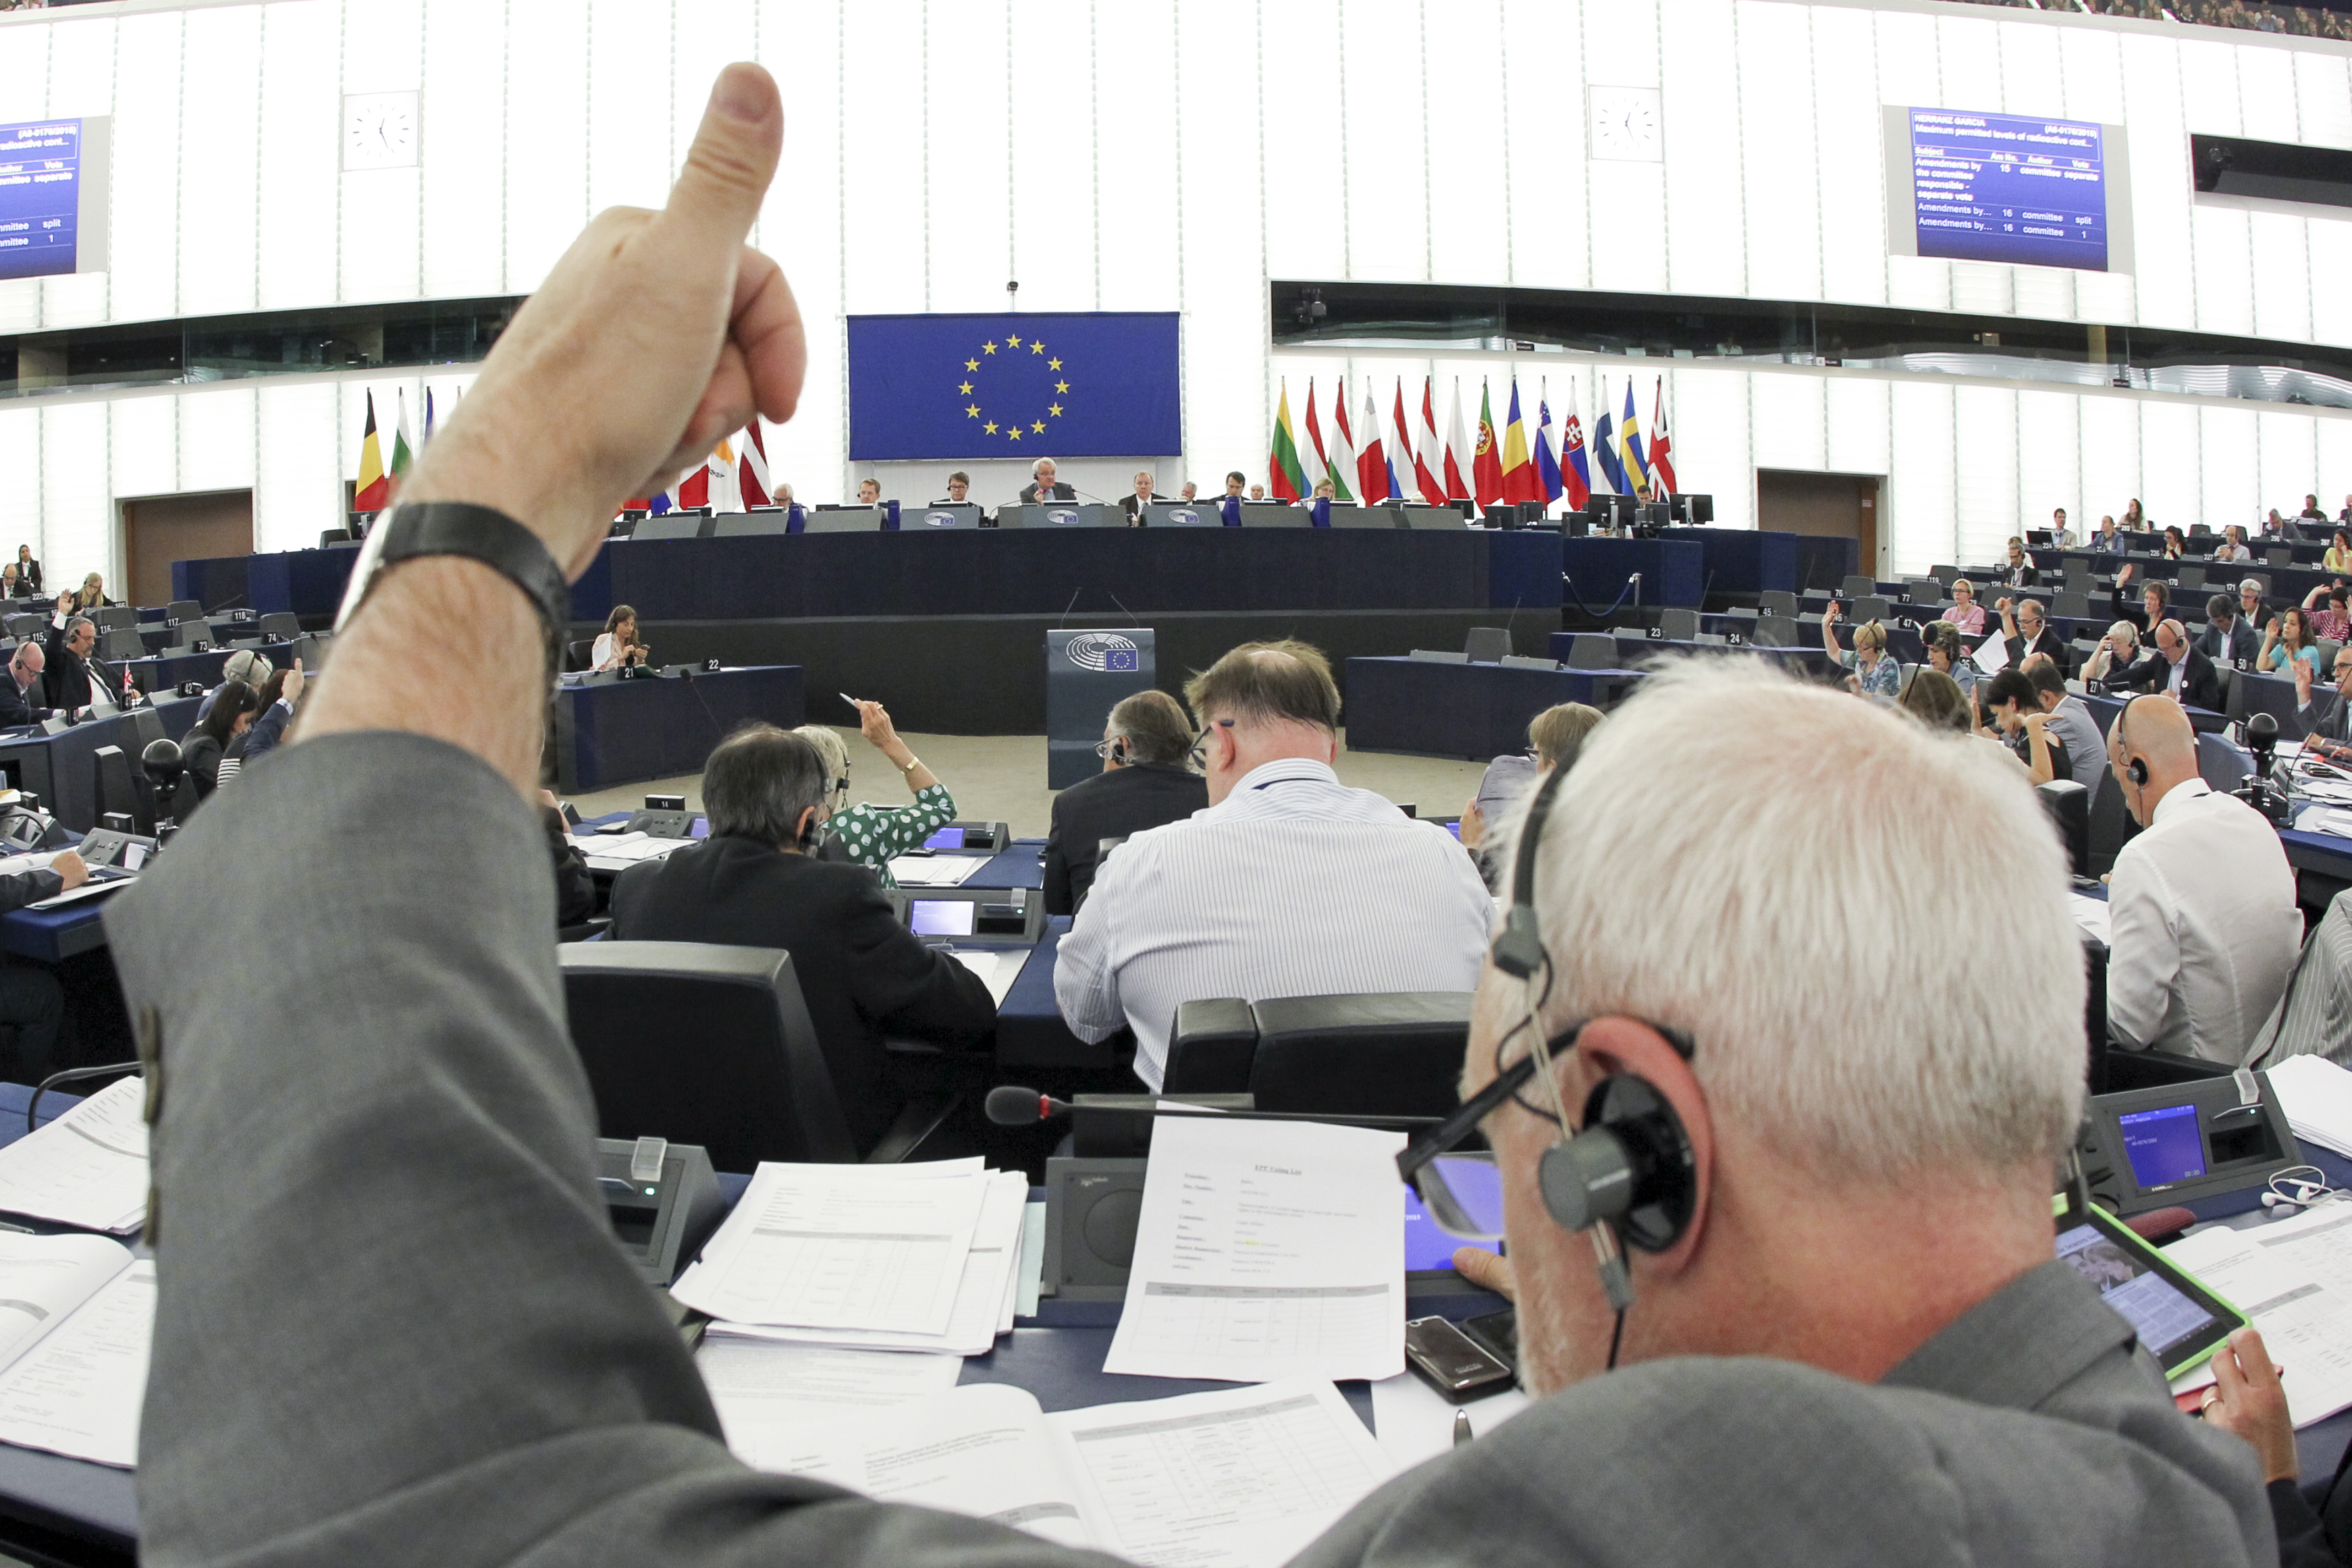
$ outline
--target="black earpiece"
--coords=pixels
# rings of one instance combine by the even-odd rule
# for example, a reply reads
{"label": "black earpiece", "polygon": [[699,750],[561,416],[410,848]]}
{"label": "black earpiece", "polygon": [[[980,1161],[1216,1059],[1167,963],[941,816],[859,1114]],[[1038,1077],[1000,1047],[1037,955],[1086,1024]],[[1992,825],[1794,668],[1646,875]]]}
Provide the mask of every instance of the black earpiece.
{"label": "black earpiece", "polygon": [[804,854],[814,853],[825,839],[827,830],[826,823],[818,817],[814,808],[810,808],[804,814],[803,824],[796,839],[796,847]]}
{"label": "black earpiece", "polygon": [[[2135,786],[2146,787],[2149,777],[2145,758],[2135,757],[2126,764],[2126,774]],[[2116,737],[2127,748],[2128,745],[2127,729],[2129,714],[2134,704],[2142,699],[2138,695],[2127,700],[2117,716]]]}

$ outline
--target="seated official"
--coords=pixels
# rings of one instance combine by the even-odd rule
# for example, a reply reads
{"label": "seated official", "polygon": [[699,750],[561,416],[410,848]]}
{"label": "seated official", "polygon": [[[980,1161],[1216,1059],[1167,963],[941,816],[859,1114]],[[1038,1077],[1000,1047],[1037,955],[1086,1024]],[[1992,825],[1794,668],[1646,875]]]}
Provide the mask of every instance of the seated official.
{"label": "seated official", "polygon": [[1125,837],[1189,817],[1208,805],[1206,782],[1188,767],[1192,731],[1180,705],[1163,691],[1149,690],[1125,697],[1110,710],[1097,751],[1104,764],[1102,772],[1057,793],[1054,802],[1043,867],[1044,904],[1048,915],[1070,915],[1087,896],[1097,874],[1101,840]]}
{"label": "seated official", "polygon": [[2116,858],[2108,895],[2111,926],[2107,997],[2110,1036],[2116,1044],[2239,1063],[2252,1037],[2278,1002],[2298,957],[2302,931],[2294,879],[2273,826],[2246,803],[2211,789],[2199,775],[2195,733],[2183,708],[2165,697],[2133,698],[2119,714],[2107,739],[2112,768],[2130,813],[2145,831],[2127,841]]}
{"label": "seated official", "polygon": [[2333,662],[2334,689],[2316,688],[2315,673],[2298,662],[2294,669],[2298,715],[2307,736],[2337,742],[2352,742],[2352,647],[2339,648]]}
{"label": "seated official", "polygon": [[2169,695],[2185,705],[2212,711],[2221,710],[2225,702],[2221,678],[2211,661],[2189,643],[2185,630],[2178,621],[2167,619],[2157,624],[2154,635],[2155,649],[2109,680],[2109,685],[2137,692],[2157,692]]}
{"label": "seated official", "polygon": [[2305,596],[2303,605],[2310,630],[2318,637],[2339,643],[2352,640],[2352,612],[2347,612],[2347,601],[2352,601],[2352,592],[2341,580],[2316,586]]}
{"label": "seated official", "polygon": [[2247,547],[2244,528],[2237,525],[2230,525],[2225,528],[2221,541],[2213,551],[2212,558],[2216,561],[2229,563],[2242,563],[2252,560],[2252,550]]}
{"label": "seated official", "polygon": [[2067,772],[2053,776],[2069,778],[2095,793],[2107,765],[2105,739],[2095,713],[2068,689],[2063,673],[2048,658],[2035,654],[2019,668],[2031,684],[2038,708],[2048,716],[2048,734],[2063,749]]}
{"label": "seated official", "polygon": [[613,885],[611,936],[616,940],[701,942],[786,949],[849,1125],[861,1152],[871,1148],[907,1103],[884,1051],[886,1035],[959,1049],[984,1049],[992,1040],[996,1008],[984,983],[954,957],[928,947],[900,923],[873,879],[859,868],[819,861],[810,854],[825,828],[830,779],[818,750],[800,736],[754,722],[729,736],[709,756],[701,784],[709,839],[625,870]]}
{"label": "seated official", "polygon": [[1875,620],[1858,625],[1853,633],[1854,646],[1850,652],[1840,647],[1834,629],[1843,615],[1839,605],[1832,601],[1826,608],[1822,626],[1824,650],[1831,659],[1849,672],[1844,684],[1855,694],[1889,698],[1898,695],[1901,685],[1900,665],[1888,652],[1886,632]]}
{"label": "seated official", "polygon": [[2039,586],[2039,572],[2025,549],[2021,538],[2012,536],[2007,542],[2001,579],[2003,585],[2013,589]]}
{"label": "seated official", "polygon": [[[2276,1555],[2259,1470],[2245,1444],[2178,1416],[2124,1321],[2051,1251],[2050,1181],[2081,1117],[2083,973],[2060,853],[2030,792],[1870,706],[1721,663],[1643,685],[1570,774],[1528,894],[1545,987],[1486,977],[1463,1065],[1472,1093],[1509,1070],[1526,1099],[1487,1095],[1511,1266],[1465,1249],[1462,1265],[1517,1291],[1527,1413],[1376,1490],[1294,1560],[1302,1567],[1849,1563],[2269,1565]],[[125,998],[184,1087],[152,1095],[157,1297],[137,1457],[140,1549],[154,1563],[394,1568],[1098,1567],[1108,1563],[992,1521],[866,1499],[810,1477],[756,1472],[731,1456],[689,1350],[614,1239],[593,1173],[594,1110],[566,1029],[532,790],[547,702],[548,608],[473,560],[437,557],[395,565],[356,609],[290,755],[191,828],[107,916]],[[774,262],[742,245],[782,146],[783,107],[766,72],[739,64],[723,75],[667,212],[606,214],[514,316],[454,423],[478,434],[425,448],[404,493],[417,501],[578,495],[529,510],[552,560],[587,561],[626,487],[750,408],[782,420],[798,394],[806,340]],[[1532,1201],[1537,1165],[1606,1072],[1643,1079],[1683,1129],[1690,1218],[1673,1239],[1624,1260],[1631,1311],[1608,1309],[1590,1244]],[[2001,916],[1953,941],[1951,891],[1981,883],[1989,845],[2001,857]],[[320,998],[359,1048],[320,1050]],[[1529,1047],[1581,1021],[1577,1040],[1534,1064]],[[1875,984],[1896,954],[1911,984]]]}
{"label": "seated official", "polygon": [[2129,547],[2129,540],[2117,525],[2112,515],[2102,517],[2100,528],[2091,542],[2090,548],[2100,552],[2118,556],[2126,553]]}
{"label": "seated official", "polygon": [[2275,674],[2290,674],[2290,664],[2306,665],[2316,674],[2319,650],[2317,637],[2310,623],[2308,614],[2302,607],[2290,607],[2271,620],[2255,663],[2258,671]]}
{"label": "seated official", "polygon": [[1984,606],[1977,601],[1974,584],[1968,578],[1955,579],[1951,586],[1954,603],[1944,611],[1939,618],[1944,622],[1954,625],[1962,634],[1973,637],[1981,634],[1985,629],[1987,615]]}
{"label": "seated official", "polygon": [[2186,555],[2186,539],[2178,525],[2168,525],[2163,530],[2160,553],[2164,559],[2174,560],[2184,559]]}
{"label": "seated official", "polygon": [[1149,1089],[1161,1088],[1173,1010],[1183,1000],[1236,997],[1248,1000],[1339,993],[1468,990],[1494,909],[1475,868],[1443,828],[1409,819],[1382,796],[1341,785],[1334,770],[1339,697],[1323,654],[1299,642],[1242,644],[1187,684],[1186,698],[1203,731],[1209,807],[1184,821],[1133,836],[1100,870],[1087,902],[1059,946],[1055,986],[1061,1013],[1078,1038],[1094,1042],[1129,1024],[1138,1039],[1135,1071]]}
{"label": "seated official", "polygon": [[39,643],[29,640],[20,643],[11,656],[6,681],[0,683],[0,727],[34,726],[50,717],[53,710],[46,705],[47,692],[43,675],[46,656]]}
{"label": "seated official", "polygon": [[257,694],[257,711],[251,725],[231,740],[226,751],[220,773],[224,780],[248,768],[277,747],[292,721],[307,681],[299,658],[289,668],[273,672]]}
{"label": "seated official", "polygon": [[2051,547],[2063,550],[2077,549],[2078,541],[2077,534],[2068,526],[2067,513],[2063,507],[2053,509],[2051,530],[2052,534]]}
{"label": "seated official", "polygon": [[968,475],[961,470],[950,474],[947,481],[947,495],[932,505],[960,505],[968,504],[970,482]]}
{"label": "seated official", "polygon": [[2322,570],[2331,573],[2352,573],[2352,530],[2338,527],[2333,531],[2330,543],[2322,559]]}
{"label": "seated official", "polygon": [[1052,458],[1041,458],[1033,463],[1033,482],[1018,493],[1018,500],[1023,505],[1037,504],[1043,501],[1069,501],[1077,498],[1073,486],[1056,482],[1057,465]]}
{"label": "seated official", "polygon": [[594,915],[596,898],[594,885],[584,854],[572,843],[562,805],[552,792],[542,789],[539,794],[540,815],[548,839],[556,897],[556,925],[559,929],[583,925]]}
{"label": "seated official", "polygon": [[14,601],[28,598],[33,591],[19,576],[16,565],[12,561],[0,566],[0,597]]}
{"label": "seated official", "polygon": [[[0,1073],[10,1082],[37,1084],[58,1068],[54,1051],[64,1016],[65,998],[59,979],[46,966],[0,958],[0,1021],[15,1032],[10,1048],[0,1051]],[[0,915],[79,886],[89,879],[87,865],[75,850],[58,851],[47,867],[0,874]]]}
{"label": "seated official", "polygon": [[42,591],[42,564],[31,555],[29,545],[21,544],[16,564],[19,580],[28,597],[38,597]]}
{"label": "seated official", "polygon": [[2116,580],[2110,591],[2111,619],[2132,623],[2144,639],[2152,637],[2154,628],[2169,615],[2169,584],[2159,579],[2147,579],[2143,581],[2137,604],[2126,602],[2126,591],[2136,570],[2135,563],[2127,562],[2118,569]]}
{"label": "seated official", "polygon": [[2064,668],[2069,651],[2055,630],[2046,624],[2044,609],[2041,601],[2032,599],[2014,600],[2005,597],[1998,602],[2007,654],[2006,668],[2014,668],[2034,654],[2047,655]]}
{"label": "seated official", "polygon": [[1465,849],[1472,854],[1490,892],[1498,888],[1507,869],[1502,859],[1503,844],[1489,844],[1489,802],[1496,821],[1506,821],[1548,774],[1564,766],[1572,766],[1586,739],[1605,717],[1601,710],[1581,703],[1559,704],[1539,713],[1528,726],[1528,751],[1491,760],[1477,790],[1465,805],[1458,821],[1458,836]]}
{"label": "seated official", "polygon": [[[255,650],[240,649],[229,653],[223,664],[223,685],[231,680],[240,681],[257,691],[274,673],[274,668],[267,657]],[[196,721],[200,723],[209,711],[220,687],[216,686],[201,699],[196,714]]]}
{"label": "seated official", "polygon": [[77,613],[67,616],[62,625],[52,624],[44,643],[44,681],[48,708],[66,711],[89,707],[95,695],[89,662],[96,642],[96,626],[88,617]]}
{"label": "seated official", "polygon": [[1938,621],[1920,628],[1927,668],[1943,674],[1953,679],[1964,695],[1972,695],[1980,674],[1963,644],[1958,628],[1951,622]]}
{"label": "seated official", "polygon": [[869,802],[849,803],[850,769],[847,747],[831,727],[804,724],[794,732],[816,747],[834,785],[828,799],[830,830],[823,858],[866,866],[885,887],[898,886],[889,866],[890,859],[922,847],[929,836],[956,818],[956,803],[948,789],[899,737],[882,703],[859,701],[860,734],[896,768],[914,796],[910,806],[880,807]]}
{"label": "seated official", "polygon": [[608,615],[604,629],[593,643],[590,657],[590,669],[599,673],[627,668],[646,663],[651,650],[640,640],[637,613],[631,605],[615,605]]}
{"label": "seated official", "polygon": [[2075,774],[2062,740],[2049,728],[2049,716],[2040,704],[2030,678],[2018,668],[2004,668],[1979,688],[1979,697],[1993,727],[2028,768],[2029,782],[2037,785],[2054,780],[2071,780]]}
{"label": "seated official", "polygon": [[2257,634],[2251,622],[2238,613],[2238,601],[2231,595],[2216,593],[2207,601],[2208,618],[2206,627],[2199,632],[2194,645],[2219,666],[2233,666],[2242,661],[2252,662],[2261,651]]}
{"label": "seated official", "polygon": [[102,574],[93,571],[87,575],[79,590],[74,596],[74,609],[77,612],[87,613],[98,609],[117,606],[120,602],[105,596]]}
{"label": "seated official", "polygon": [[881,487],[877,479],[869,477],[861,480],[857,486],[856,501],[859,506],[878,506],[882,500]]}
{"label": "seated official", "polygon": [[1166,500],[1153,491],[1154,476],[1147,471],[1137,473],[1133,478],[1133,493],[1122,498],[1120,507],[1130,527],[1144,527],[1147,521],[1145,508],[1153,502]]}
{"label": "seated official", "polygon": [[182,765],[194,782],[200,800],[212,795],[219,786],[225,766],[232,778],[242,762],[233,766],[226,762],[230,747],[239,743],[261,708],[258,694],[243,681],[233,679],[224,682],[211,696],[207,709],[190,730],[182,746]]}
{"label": "seated official", "polygon": [[2086,682],[2107,682],[2116,678],[2141,656],[2138,629],[2129,621],[2118,620],[2113,623],[2084,665],[2083,677]]}
{"label": "seated official", "polygon": [[1971,755],[1998,758],[2001,768],[2022,778],[2026,765],[2006,743],[1979,725],[1978,706],[1950,676],[1936,670],[1923,669],[1916,672],[1895,706],[1937,734],[1952,733],[1967,743]]}
{"label": "seated official", "polygon": [[2238,589],[2241,614],[2250,624],[2261,626],[2267,621],[2268,615],[2265,583],[2260,578],[2250,577],[2241,580]]}
{"label": "seated official", "polygon": [[1198,483],[1188,481],[1180,487],[1179,497],[1180,502],[1186,504],[1193,503],[1198,497]]}

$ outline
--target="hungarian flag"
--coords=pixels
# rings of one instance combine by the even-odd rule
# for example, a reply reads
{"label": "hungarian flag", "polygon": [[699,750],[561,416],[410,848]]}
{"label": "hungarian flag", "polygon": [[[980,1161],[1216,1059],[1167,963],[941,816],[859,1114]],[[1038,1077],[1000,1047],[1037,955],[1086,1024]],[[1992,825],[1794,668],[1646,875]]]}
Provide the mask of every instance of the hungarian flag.
{"label": "hungarian flag", "polygon": [[364,513],[381,512],[390,504],[389,480],[383,461],[371,390],[366,394],[366,415],[357,486],[352,504],[354,511]]}
{"label": "hungarian flag", "polygon": [[1482,381],[1481,410],[1474,464],[1475,497],[1482,508],[1500,501],[1504,493],[1503,472],[1491,411],[1491,398],[1486,383]]}
{"label": "hungarian flag", "polygon": [[1376,504],[1390,497],[1389,472],[1378,412],[1372,399],[1368,381],[1364,415],[1365,444],[1358,458],[1358,495],[1365,504]]}
{"label": "hungarian flag", "polygon": [[1535,465],[1544,504],[1547,507],[1559,498],[1564,488],[1548,405],[1548,388],[1542,388],[1539,383],[1539,410],[1534,453]]}
{"label": "hungarian flag", "polygon": [[1564,444],[1560,476],[1565,487],[1564,493],[1570,507],[1581,510],[1590,499],[1592,489],[1584,437],[1579,415],[1571,410],[1563,424]]}
{"label": "hungarian flag", "polygon": [[1624,468],[1636,486],[1648,488],[1650,477],[1638,427],[1633,390],[1629,377],[1618,438],[1622,447]]}
{"label": "hungarian flag", "polygon": [[1520,408],[1515,376],[1511,384],[1509,410],[1502,448],[1501,462],[1503,499],[1513,504],[1539,501],[1543,498],[1540,480],[1536,471]]}
{"label": "hungarian flag", "polygon": [[[1302,495],[1308,497],[1329,477],[1329,463],[1320,428],[1314,390],[1314,380],[1310,378],[1306,402],[1306,423],[1308,444],[1298,451],[1303,481]],[[1344,400],[1344,384],[1339,395]]]}
{"label": "hungarian flag", "polygon": [[1328,467],[1328,476],[1334,488],[1334,501],[1342,504],[1353,504],[1355,497],[1351,486],[1356,482],[1358,463],[1349,416],[1344,380],[1334,402],[1334,432]]}
{"label": "hungarian flag", "polygon": [[1444,486],[1437,472],[1444,465],[1444,450],[1438,436],[1433,413],[1433,393],[1431,378],[1425,376],[1423,398],[1419,423],[1412,446],[1414,486],[1423,500],[1431,505],[1442,505],[1447,498]]}
{"label": "hungarian flag", "polygon": [[410,441],[404,388],[396,391],[396,417],[390,469],[394,490],[404,480],[413,464],[415,444]]}
{"label": "hungarian flag", "polygon": [[1632,489],[1621,463],[1614,439],[1605,381],[1603,377],[1592,448],[1603,476],[1613,492],[1630,496]]}
{"label": "hungarian flag", "polygon": [[772,505],[772,485],[759,420],[756,415],[747,429],[739,474],[739,480],[745,508]]}
{"label": "hungarian flag", "polygon": [[1474,453],[1466,435],[1463,417],[1460,384],[1456,377],[1444,451],[1444,499],[1450,501],[1470,500],[1469,476],[1474,469]]}
{"label": "hungarian flag", "polygon": [[1678,481],[1670,460],[1671,441],[1663,404],[1662,376],[1657,385],[1648,456],[1656,488],[1661,498],[1678,492]]}
{"label": "hungarian flag", "polygon": [[1286,384],[1285,381],[1282,387],[1269,458],[1269,492],[1273,498],[1294,501],[1302,498],[1304,476],[1286,400]]}

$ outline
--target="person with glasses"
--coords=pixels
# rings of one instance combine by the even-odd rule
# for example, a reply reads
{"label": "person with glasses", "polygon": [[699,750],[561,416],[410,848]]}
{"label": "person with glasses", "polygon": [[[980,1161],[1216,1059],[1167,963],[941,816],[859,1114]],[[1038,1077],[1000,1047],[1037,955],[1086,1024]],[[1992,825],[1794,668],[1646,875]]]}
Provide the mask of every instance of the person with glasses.
{"label": "person with glasses", "polygon": [[2352,742],[2352,646],[2337,650],[2332,667],[2334,687],[2317,690],[2315,669],[2297,660],[2293,670],[2296,690],[2297,715],[2308,736],[2337,742]]}
{"label": "person with glasses", "polygon": [[1137,1040],[1134,1072],[1151,1091],[1162,1088],[1173,1012],[1185,1000],[1470,989],[1494,906],[1475,867],[1443,827],[1408,818],[1383,796],[1341,784],[1336,772],[1339,697],[1324,654],[1302,642],[1244,643],[1189,682],[1184,694],[1202,729],[1192,751],[1205,776],[1207,810],[1131,840],[1104,862],[1056,956],[1055,994],[1063,1018],[1079,1039],[1094,1042],[1131,1026]]}
{"label": "person with glasses", "polygon": [[1105,841],[1124,839],[1187,818],[1209,804],[1205,780],[1187,766],[1192,733],[1181,704],[1156,688],[1127,696],[1111,708],[1097,753],[1103,760],[1103,771],[1056,794],[1044,859],[1043,890],[1047,915],[1071,915],[1084,901],[1096,877]]}

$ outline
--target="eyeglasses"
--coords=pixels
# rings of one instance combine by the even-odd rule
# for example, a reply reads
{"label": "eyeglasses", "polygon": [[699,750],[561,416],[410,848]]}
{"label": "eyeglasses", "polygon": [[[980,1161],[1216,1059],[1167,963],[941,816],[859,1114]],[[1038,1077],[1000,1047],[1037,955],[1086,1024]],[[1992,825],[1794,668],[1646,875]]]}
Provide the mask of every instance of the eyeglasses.
{"label": "eyeglasses", "polygon": [[1217,727],[1231,729],[1235,721],[1230,718],[1213,721],[1196,735],[1189,753],[1190,761],[1197,768],[1205,768],[1208,737]]}
{"label": "eyeglasses", "polygon": [[[1518,1092],[1541,1068],[1555,1102],[1558,1085],[1550,1071],[1552,1056],[1573,1051],[1589,1020],[1580,1021],[1548,1038],[1538,1036],[1528,1053],[1505,1068],[1500,1061],[1510,1037],[1533,1025],[1532,1013],[1496,1041],[1496,1074],[1487,1086],[1396,1155],[1400,1176],[1414,1188],[1432,1221],[1450,1235],[1470,1240],[1496,1240],[1505,1235],[1501,1175],[1491,1149],[1462,1150],[1456,1146],[1474,1134],[1481,1123],[1507,1101],[1566,1131],[1562,1110],[1533,1104]],[[1693,1053],[1693,1042],[1685,1032],[1643,1019],[1687,1061]]]}
{"label": "eyeglasses", "polygon": [[1123,746],[1125,737],[1119,737],[1104,740],[1097,744],[1093,749],[1097,758],[1106,760],[1111,760],[1114,752]]}

